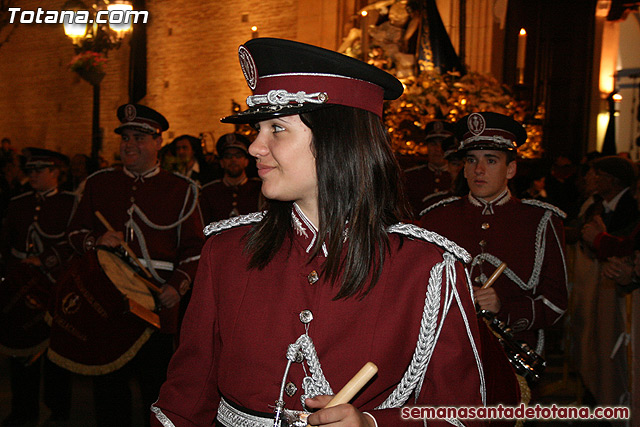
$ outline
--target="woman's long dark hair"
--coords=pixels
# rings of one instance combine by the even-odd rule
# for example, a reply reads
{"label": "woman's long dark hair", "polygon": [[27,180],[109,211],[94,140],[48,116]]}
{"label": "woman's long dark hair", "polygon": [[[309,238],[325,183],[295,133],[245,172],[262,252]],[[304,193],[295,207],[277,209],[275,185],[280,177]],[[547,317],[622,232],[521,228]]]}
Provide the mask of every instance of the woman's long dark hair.
{"label": "woman's long dark hair", "polygon": [[[335,299],[346,298],[359,294],[363,296],[373,288],[379,279],[389,243],[386,228],[408,215],[401,185],[400,170],[389,143],[387,134],[378,116],[365,110],[341,106],[334,106],[301,114],[301,120],[313,131],[312,149],[315,154],[318,190],[319,234],[311,254],[313,258],[319,254],[324,243],[329,253],[321,273],[333,285],[340,279],[340,288]],[[288,233],[293,233],[291,217],[292,202],[269,201],[268,211],[262,221],[249,232],[245,249],[250,255],[250,268],[264,268],[282,246]],[[343,250],[345,225],[348,230],[346,251]]]}

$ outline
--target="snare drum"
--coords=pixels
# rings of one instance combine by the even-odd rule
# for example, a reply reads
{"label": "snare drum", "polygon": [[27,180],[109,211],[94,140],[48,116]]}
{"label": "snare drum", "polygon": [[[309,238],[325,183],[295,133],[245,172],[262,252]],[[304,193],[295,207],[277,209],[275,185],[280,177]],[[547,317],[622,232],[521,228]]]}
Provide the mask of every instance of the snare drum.
{"label": "snare drum", "polygon": [[154,312],[156,304],[152,295],[144,281],[127,261],[113,250],[105,248],[99,248],[94,251],[90,251],[72,262],[70,268],[59,278],[56,289],[55,307],[52,313],[51,338],[48,355],[53,362],[73,372],[88,375],[102,375],[119,369],[134,357],[156,328],[160,327],[158,315]]}
{"label": "snare drum", "polygon": [[28,264],[13,261],[8,267],[7,274],[0,282],[0,352],[15,357],[30,357],[37,354],[45,349],[48,343],[49,335],[49,326],[44,319],[52,292],[53,282],[43,271],[38,268]]}

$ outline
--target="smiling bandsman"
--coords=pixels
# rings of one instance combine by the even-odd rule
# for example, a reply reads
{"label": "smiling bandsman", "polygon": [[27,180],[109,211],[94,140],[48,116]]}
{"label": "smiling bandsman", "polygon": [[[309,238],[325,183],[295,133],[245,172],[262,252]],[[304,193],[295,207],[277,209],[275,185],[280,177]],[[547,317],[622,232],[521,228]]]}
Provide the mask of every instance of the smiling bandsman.
{"label": "smiling bandsman", "polygon": [[[73,370],[94,375],[94,397],[98,426],[122,426],[131,424],[131,408],[129,379],[135,372],[139,377],[144,409],[148,408],[156,397],[173,350],[174,338],[178,328],[180,300],[190,288],[197,266],[203,242],[202,223],[198,206],[198,187],[195,182],[185,177],[162,170],[158,161],[158,152],[162,145],[162,134],[170,126],[164,116],[151,108],[136,103],[119,106],[117,113],[120,124],[114,131],[120,135],[120,152],[122,167],[101,170],[88,178],[76,212],[71,221],[68,234],[70,243],[79,255],[92,251],[98,246],[117,247],[124,241],[146,267],[152,276],[150,280],[161,290],[157,297],[161,328],[153,332],[146,342],[141,338],[113,363],[102,363],[98,366],[79,366],[60,354],[50,354],[54,361]],[[101,355],[110,351],[116,343],[104,338],[101,348],[84,349]],[[108,230],[95,213],[100,212],[114,230]],[[109,336],[121,337],[126,331],[111,331]],[[98,336],[105,331],[93,331],[93,336]]]}

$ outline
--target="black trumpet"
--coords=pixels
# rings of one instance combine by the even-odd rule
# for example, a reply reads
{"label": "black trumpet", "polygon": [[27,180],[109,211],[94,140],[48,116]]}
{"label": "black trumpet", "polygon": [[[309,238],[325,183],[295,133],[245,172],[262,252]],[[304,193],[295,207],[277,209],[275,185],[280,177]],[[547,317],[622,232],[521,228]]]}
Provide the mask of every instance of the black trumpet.
{"label": "black trumpet", "polygon": [[490,329],[497,337],[501,345],[502,345],[509,360],[518,375],[524,377],[529,385],[535,384],[540,378],[543,373],[546,366],[545,360],[524,342],[516,340],[512,333],[511,329],[503,322],[496,318],[495,314],[486,310],[480,310],[479,313],[485,320]]}

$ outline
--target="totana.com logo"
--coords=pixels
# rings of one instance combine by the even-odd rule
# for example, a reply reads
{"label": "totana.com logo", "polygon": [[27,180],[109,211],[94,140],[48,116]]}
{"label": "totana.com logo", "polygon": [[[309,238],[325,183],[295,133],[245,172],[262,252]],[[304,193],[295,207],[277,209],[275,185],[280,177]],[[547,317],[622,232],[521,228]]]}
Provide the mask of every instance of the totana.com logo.
{"label": "totana.com logo", "polygon": [[128,24],[147,23],[149,15],[149,11],[122,10],[118,9],[112,10],[100,10],[95,13],[95,19],[88,10],[71,11],[65,10],[61,11],[55,10],[47,10],[40,8],[36,10],[23,10],[18,7],[11,7],[7,9],[10,12],[9,23],[35,24],[93,24],[94,22],[98,24]]}

